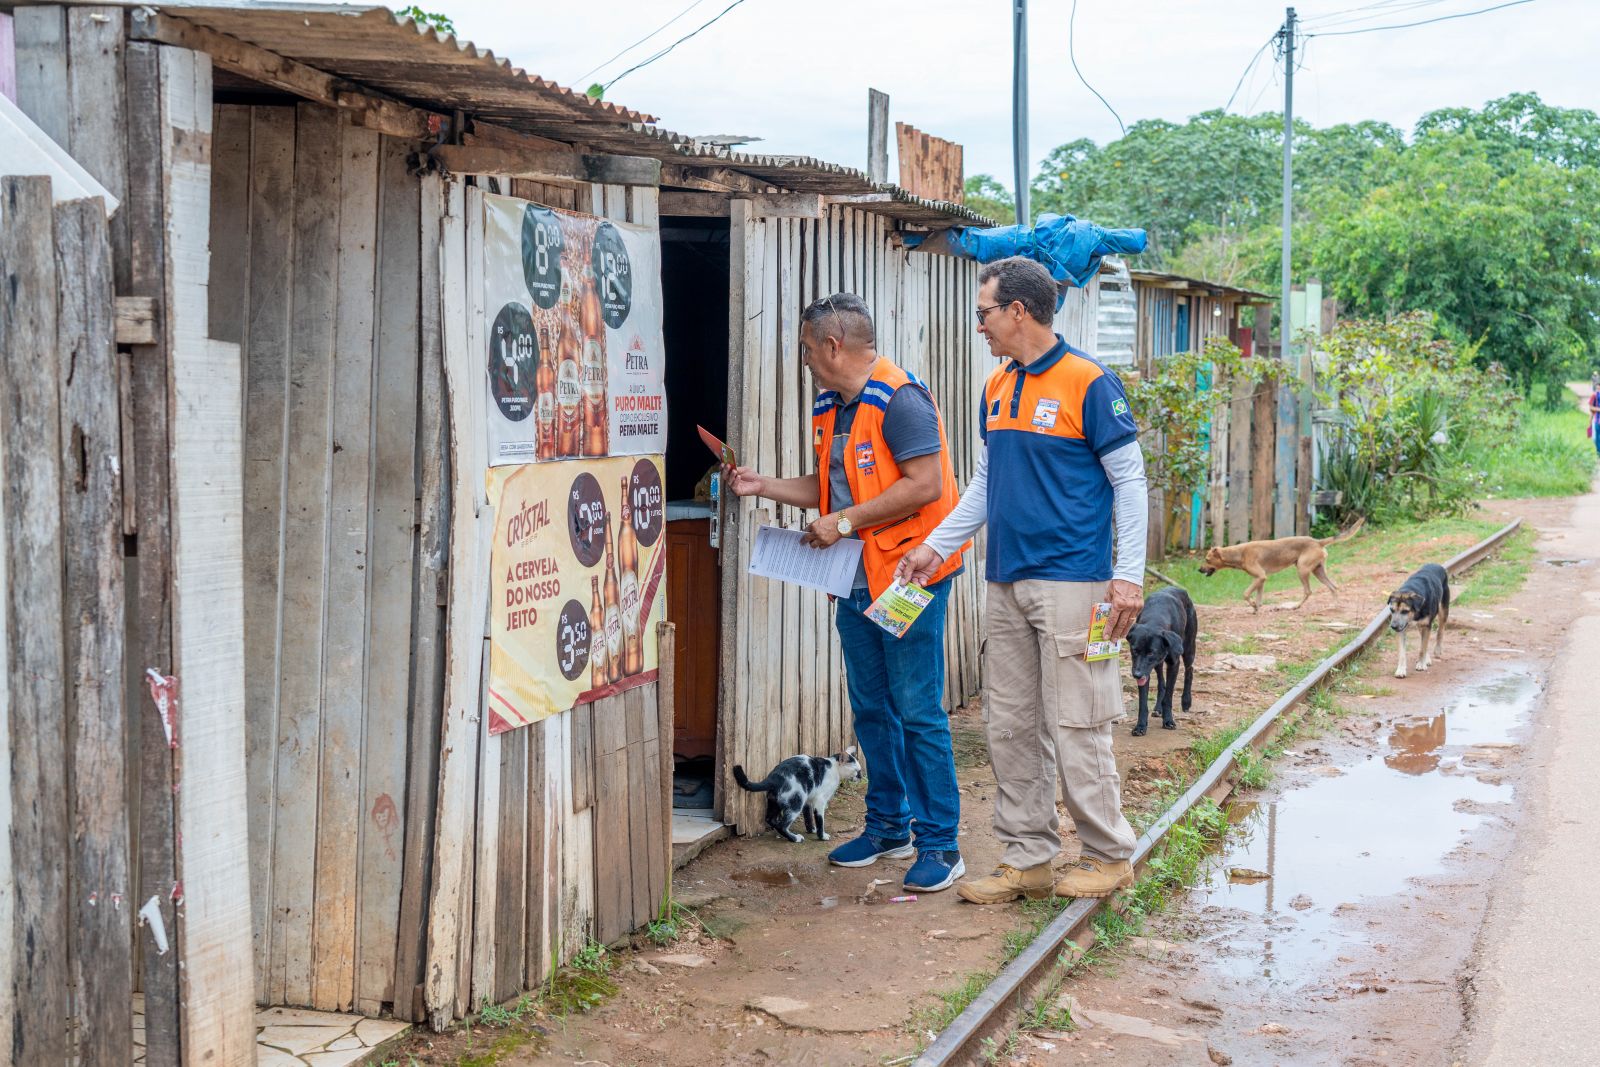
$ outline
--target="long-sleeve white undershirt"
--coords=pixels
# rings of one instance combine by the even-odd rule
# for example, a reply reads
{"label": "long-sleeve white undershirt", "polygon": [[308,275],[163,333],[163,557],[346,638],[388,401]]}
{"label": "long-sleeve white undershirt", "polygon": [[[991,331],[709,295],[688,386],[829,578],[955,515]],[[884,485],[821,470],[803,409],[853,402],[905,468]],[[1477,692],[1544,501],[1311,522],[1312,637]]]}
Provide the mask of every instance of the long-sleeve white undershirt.
{"label": "long-sleeve white undershirt", "polygon": [[[1112,577],[1142,586],[1145,566],[1148,511],[1148,488],[1142,451],[1136,440],[1100,456],[1101,464],[1113,489],[1113,518],[1117,552]],[[979,450],[975,472],[955,508],[926,539],[925,543],[946,558],[976,533],[987,518],[987,446]]]}

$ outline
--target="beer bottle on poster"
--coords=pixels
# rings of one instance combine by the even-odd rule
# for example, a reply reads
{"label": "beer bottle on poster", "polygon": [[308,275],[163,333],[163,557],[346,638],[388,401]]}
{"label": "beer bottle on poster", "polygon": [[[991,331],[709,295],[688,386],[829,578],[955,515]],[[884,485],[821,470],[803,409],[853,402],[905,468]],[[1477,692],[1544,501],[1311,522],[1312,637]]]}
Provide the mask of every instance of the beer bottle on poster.
{"label": "beer bottle on poster", "polygon": [[580,310],[580,322],[583,332],[583,381],[584,387],[583,410],[584,456],[602,457],[608,454],[607,372],[604,339],[604,324],[597,295],[592,283],[585,283]]}
{"label": "beer bottle on poster", "polygon": [[582,393],[582,378],[580,366],[580,345],[575,325],[570,316],[563,315],[557,382],[558,418],[559,422],[558,451],[564,457],[581,455],[582,439],[580,420],[580,401]]}
{"label": "beer bottle on poster", "polygon": [[638,543],[633,527],[631,502],[629,496],[629,478],[623,476],[621,480],[622,508],[619,537],[618,564],[620,573],[622,622],[624,638],[623,674],[628,675],[638,674],[643,668],[639,621],[640,591],[638,573]]}
{"label": "beer bottle on poster", "polygon": [[623,640],[623,626],[619,600],[618,581],[614,560],[613,545],[608,514],[605,518],[606,541],[605,545],[604,636],[607,652],[607,675],[609,682],[614,683],[621,679]]}
{"label": "beer bottle on poster", "polygon": [[537,459],[542,460],[555,459],[557,454],[557,403],[555,394],[556,376],[554,349],[548,324],[542,322],[538,329],[539,347],[539,362],[536,374]]}
{"label": "beer bottle on poster", "polygon": [[591,689],[598,690],[603,688],[610,682],[608,648],[605,633],[605,616],[602,601],[598,575],[591,575],[591,588],[592,594],[590,611]]}

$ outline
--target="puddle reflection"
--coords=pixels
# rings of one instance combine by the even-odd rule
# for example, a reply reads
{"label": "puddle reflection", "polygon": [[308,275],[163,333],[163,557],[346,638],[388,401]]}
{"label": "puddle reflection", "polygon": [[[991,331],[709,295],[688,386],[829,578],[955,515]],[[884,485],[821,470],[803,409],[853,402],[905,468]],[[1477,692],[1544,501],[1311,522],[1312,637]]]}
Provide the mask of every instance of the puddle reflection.
{"label": "puddle reflection", "polygon": [[[1399,893],[1414,879],[1439,874],[1449,853],[1485,819],[1475,806],[1509,801],[1511,787],[1481,781],[1459,764],[1466,747],[1507,744],[1530,711],[1539,689],[1532,675],[1520,670],[1473,687],[1441,712],[1394,723],[1381,758],[1368,758],[1344,767],[1338,777],[1319,777],[1270,801],[1234,804],[1228,813],[1234,827],[1193,898],[1198,906],[1215,905],[1253,914],[1255,923],[1224,923],[1208,943],[1218,950],[1210,966],[1230,976],[1291,984],[1313,976],[1313,969],[1344,946],[1368,941],[1358,917],[1363,900]],[[1237,867],[1258,870],[1271,877],[1254,883],[1228,877]]]}

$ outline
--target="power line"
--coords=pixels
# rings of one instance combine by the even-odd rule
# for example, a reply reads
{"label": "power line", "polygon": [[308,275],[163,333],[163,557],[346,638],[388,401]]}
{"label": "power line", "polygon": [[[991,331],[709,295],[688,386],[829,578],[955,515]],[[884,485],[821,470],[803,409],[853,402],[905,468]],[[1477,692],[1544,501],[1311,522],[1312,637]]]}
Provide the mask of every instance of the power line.
{"label": "power line", "polygon": [[1532,2],[1534,0],[1509,0],[1507,2],[1476,10],[1437,17],[1410,23],[1385,25],[1352,30],[1314,33],[1307,36],[1343,36],[1397,29],[1410,28],[1483,14]]}
{"label": "power line", "polygon": [[[1344,9],[1309,18],[1305,21],[1305,25],[1324,26],[1339,25],[1365,21],[1439,5],[1448,0],[1383,0],[1383,2],[1365,5],[1361,7]],[[1339,16],[1354,16],[1349,18],[1343,18]]]}
{"label": "power line", "polygon": [[629,52],[653,38],[669,26],[700,5],[705,0],[694,0],[690,4],[648,34],[619,51],[619,52],[579,75],[573,80],[574,84],[580,83],[590,75],[602,69]]}
{"label": "power line", "polygon": [[649,65],[673,51],[676,47],[697,35],[714,24],[731,11],[745,2],[745,0],[732,0],[734,1],[715,16],[694,30],[675,41],[670,45],[624,71],[604,84],[602,94],[623,78],[632,73]]}
{"label": "power line", "polygon": [[1075,17],[1078,0],[1074,0],[1069,18],[1069,57],[1073,68],[1080,80],[1102,103],[1117,121],[1123,135],[1126,136],[1126,127],[1116,111],[1099,91],[1089,84],[1079,69],[1075,59],[1074,44]]}
{"label": "power line", "polygon": [[1261,57],[1277,38],[1276,32],[1260,46],[1247,64],[1227,102],[1222,109],[1224,113],[1228,111],[1237,97],[1246,79],[1259,61]]}

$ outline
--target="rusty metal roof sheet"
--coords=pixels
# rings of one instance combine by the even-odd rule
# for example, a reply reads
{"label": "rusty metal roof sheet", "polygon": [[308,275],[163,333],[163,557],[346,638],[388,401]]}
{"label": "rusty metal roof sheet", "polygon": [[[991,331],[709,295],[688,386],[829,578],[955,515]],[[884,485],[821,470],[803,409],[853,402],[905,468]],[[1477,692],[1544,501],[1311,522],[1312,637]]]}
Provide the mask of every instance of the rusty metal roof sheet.
{"label": "rusty metal roof sheet", "polygon": [[[126,6],[149,6],[428,110],[462,110],[484,120],[526,133],[622,154],[645,155],[686,166],[723,166],[784,189],[839,195],[878,195],[881,199],[856,205],[914,223],[939,226],[960,223],[989,225],[992,221],[960,204],[922,199],[893,184],[874,184],[863,171],[804,156],[746,154],[659,128],[653,116],[570,89],[521,69],[488,50],[382,7],[263,2],[140,5],[137,0],[120,0]],[[21,5],[29,0],[0,0],[0,10]],[[65,0],[67,4],[102,3],[106,0]]]}

